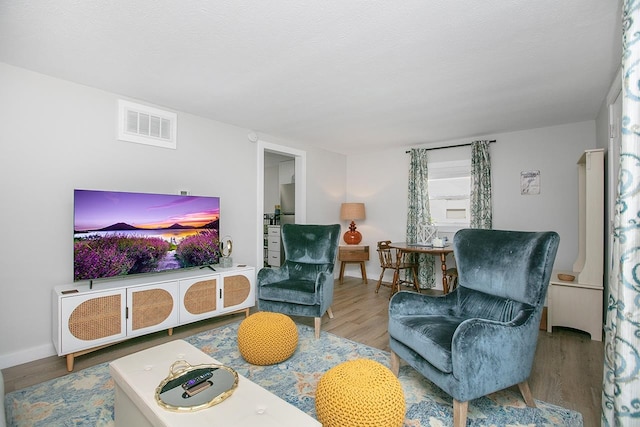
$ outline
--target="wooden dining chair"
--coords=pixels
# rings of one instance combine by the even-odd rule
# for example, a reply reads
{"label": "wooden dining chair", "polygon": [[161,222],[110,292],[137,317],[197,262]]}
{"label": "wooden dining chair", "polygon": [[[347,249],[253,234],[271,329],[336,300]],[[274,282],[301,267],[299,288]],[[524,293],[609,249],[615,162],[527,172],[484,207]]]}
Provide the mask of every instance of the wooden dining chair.
{"label": "wooden dining chair", "polygon": [[458,282],[458,273],[457,268],[452,268],[446,269],[445,276],[448,286],[448,291],[450,292],[454,290],[457,286]]}
{"label": "wooden dining chair", "polygon": [[[408,261],[407,254],[398,249],[390,247],[391,242],[387,240],[377,242],[377,249],[379,256],[380,264],[382,271],[375,291],[377,294],[382,283],[383,277],[386,270],[390,269],[394,271],[391,286],[391,296],[400,290],[400,285],[404,283],[412,283],[416,291],[420,294],[420,289],[418,284],[417,269],[417,264]],[[405,280],[400,277],[401,270],[411,270],[413,278],[413,282]]]}

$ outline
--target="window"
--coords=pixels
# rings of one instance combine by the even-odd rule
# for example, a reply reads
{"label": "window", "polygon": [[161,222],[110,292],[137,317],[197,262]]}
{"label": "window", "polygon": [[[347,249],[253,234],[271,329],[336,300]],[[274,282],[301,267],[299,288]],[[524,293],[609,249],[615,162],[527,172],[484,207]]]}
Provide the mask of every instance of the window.
{"label": "window", "polygon": [[429,165],[429,178],[428,182],[430,210],[432,219],[439,231],[453,232],[470,225],[470,160],[458,160],[454,161],[435,162]]}

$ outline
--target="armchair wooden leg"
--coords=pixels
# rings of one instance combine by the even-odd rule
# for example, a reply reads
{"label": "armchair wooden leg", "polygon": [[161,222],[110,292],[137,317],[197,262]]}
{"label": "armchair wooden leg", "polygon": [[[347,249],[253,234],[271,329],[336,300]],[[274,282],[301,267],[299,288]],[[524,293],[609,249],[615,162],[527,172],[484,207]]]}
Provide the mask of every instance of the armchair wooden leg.
{"label": "armchair wooden leg", "polygon": [[468,407],[468,401],[463,402],[453,399],[453,412],[454,424],[453,422],[454,427],[464,427],[466,426]]}
{"label": "armchair wooden leg", "polygon": [[536,405],[529,387],[528,382],[526,380],[518,384],[519,389],[527,406],[530,407],[536,407]]}
{"label": "armchair wooden leg", "polygon": [[391,357],[390,368],[393,374],[394,374],[397,378],[399,373],[400,359],[398,355],[395,352],[391,351]]}
{"label": "armchair wooden leg", "polygon": [[318,339],[320,338],[321,322],[321,317],[315,317],[314,320],[315,334],[315,338]]}
{"label": "armchair wooden leg", "polygon": [[[321,328],[321,321],[322,317],[316,317],[314,318],[315,338],[319,340]],[[326,312],[327,312],[329,318],[334,318],[334,316],[331,307],[329,307]]]}

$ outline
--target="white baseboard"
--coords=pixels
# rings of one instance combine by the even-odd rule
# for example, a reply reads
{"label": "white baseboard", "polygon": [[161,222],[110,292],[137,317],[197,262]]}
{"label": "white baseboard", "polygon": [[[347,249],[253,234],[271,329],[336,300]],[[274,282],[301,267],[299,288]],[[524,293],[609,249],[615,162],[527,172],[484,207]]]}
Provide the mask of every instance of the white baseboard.
{"label": "white baseboard", "polygon": [[3,369],[45,358],[50,356],[57,355],[56,351],[53,344],[47,344],[13,353],[0,355],[0,369]]}

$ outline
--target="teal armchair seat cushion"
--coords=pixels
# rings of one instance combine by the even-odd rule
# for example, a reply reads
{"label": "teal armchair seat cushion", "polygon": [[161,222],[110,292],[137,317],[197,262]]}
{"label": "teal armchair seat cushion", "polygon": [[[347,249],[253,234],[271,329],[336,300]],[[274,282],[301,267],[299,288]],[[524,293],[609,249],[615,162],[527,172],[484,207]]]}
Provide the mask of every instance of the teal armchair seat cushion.
{"label": "teal armchair seat cushion", "polygon": [[421,357],[433,364],[436,368],[445,373],[452,373],[451,338],[458,326],[466,319],[452,316],[415,316],[397,317],[389,326],[389,333],[401,342],[410,342],[419,343],[419,345],[414,345],[413,350]]}
{"label": "teal armchair seat cushion", "polygon": [[[279,274],[269,274],[265,272],[261,277],[261,283],[265,284],[260,289],[260,298],[265,300],[278,301],[307,305],[312,305],[319,304],[323,295],[322,289],[330,286],[332,290],[333,274],[327,265],[323,265],[321,270],[317,265],[304,264],[285,261],[285,265],[279,269]],[[295,271],[292,275],[291,269]]]}
{"label": "teal armchair seat cushion", "polygon": [[458,231],[454,238],[454,251],[458,272],[458,288],[445,296],[432,296],[403,291],[393,296],[389,306],[389,323],[390,347],[395,354],[460,402],[471,400],[527,380],[533,364],[540,320],[549,281],[559,242],[559,236],[553,232],[526,232],[470,229]]}
{"label": "teal armchair seat cushion", "polygon": [[315,289],[315,282],[307,280],[284,280],[271,286],[264,288],[261,294],[261,298],[265,300],[289,302],[305,305],[313,305],[319,302]]}

